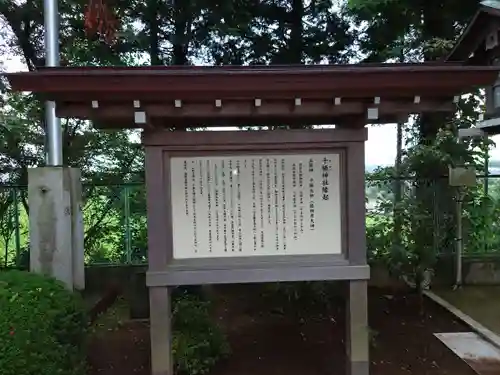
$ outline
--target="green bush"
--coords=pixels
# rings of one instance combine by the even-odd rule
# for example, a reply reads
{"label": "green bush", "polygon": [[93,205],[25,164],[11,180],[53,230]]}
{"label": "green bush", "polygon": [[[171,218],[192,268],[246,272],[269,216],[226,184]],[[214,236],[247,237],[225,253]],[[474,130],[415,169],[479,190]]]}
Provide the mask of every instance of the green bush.
{"label": "green bush", "polygon": [[58,281],[41,275],[22,271],[13,270],[0,272],[0,374],[5,375],[84,375],[86,361],[84,349],[87,324],[83,303],[77,295],[70,292]]}
{"label": "green bush", "polygon": [[191,295],[186,293],[177,297],[174,301],[173,314],[173,353],[176,370],[179,373],[193,375],[198,375],[207,373],[215,364],[219,360],[229,354],[229,347],[224,334],[221,330],[218,325],[214,324],[212,317],[210,315],[210,303],[206,301],[201,301],[199,296]]}

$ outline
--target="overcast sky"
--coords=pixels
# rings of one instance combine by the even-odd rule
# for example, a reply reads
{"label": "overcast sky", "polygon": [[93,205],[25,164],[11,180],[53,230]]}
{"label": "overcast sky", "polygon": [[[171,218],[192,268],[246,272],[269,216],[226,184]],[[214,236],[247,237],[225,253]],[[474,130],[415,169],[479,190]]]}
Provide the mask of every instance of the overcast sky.
{"label": "overcast sky", "polygon": [[[384,124],[386,125],[374,126],[370,126],[369,131],[368,140],[366,144],[366,164],[372,166],[385,165],[389,165],[393,164],[396,156],[396,124]],[[7,71],[12,72],[26,70],[20,59],[13,57],[6,60],[4,64]],[[500,160],[500,147],[497,147],[491,151],[491,159]],[[492,138],[496,143],[500,145],[500,136],[496,136]]]}

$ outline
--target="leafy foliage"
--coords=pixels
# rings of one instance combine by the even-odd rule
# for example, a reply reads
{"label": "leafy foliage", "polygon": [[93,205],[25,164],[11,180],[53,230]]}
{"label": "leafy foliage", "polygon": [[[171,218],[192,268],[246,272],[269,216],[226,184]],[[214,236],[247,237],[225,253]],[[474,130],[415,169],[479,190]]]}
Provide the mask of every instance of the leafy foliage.
{"label": "leafy foliage", "polygon": [[85,375],[85,355],[84,348],[87,323],[82,302],[77,296],[70,292],[60,283],[52,279],[39,275],[21,271],[14,270],[0,272],[0,303],[1,307],[0,322],[0,366],[3,375]]}
{"label": "leafy foliage", "polygon": [[221,330],[213,321],[210,315],[210,303],[190,294],[185,293],[175,299],[173,313],[173,347],[175,366],[177,371],[182,374],[195,375],[206,374],[215,364],[219,360],[229,354],[229,347],[225,336]]}
{"label": "leafy foliage", "polygon": [[[450,187],[447,180],[448,167],[464,164],[472,164],[480,171],[484,171],[485,154],[489,144],[482,139],[459,143],[456,136],[458,128],[467,128],[475,123],[482,108],[482,93],[476,92],[459,100],[455,117],[444,116],[440,114],[424,115],[411,119],[405,126],[406,142],[398,170],[393,168],[377,171],[373,177],[377,189],[384,191],[385,195],[372,200],[372,207],[368,213],[367,234],[371,260],[384,261],[394,273],[414,280],[418,287],[426,272],[433,268],[438,254],[454,252],[456,222],[455,215],[455,189]],[[403,0],[349,0],[346,5],[347,11],[361,31],[359,41],[360,49],[366,61],[418,62],[442,59],[451,49],[461,32],[476,10],[478,2],[474,0],[464,2],[458,10],[453,3],[447,0],[419,3]],[[477,216],[488,214],[486,210],[476,211]]]}
{"label": "leafy foliage", "polygon": [[[415,279],[417,275],[434,266],[438,255],[455,252],[456,238],[455,198],[457,191],[449,186],[447,174],[442,171],[449,165],[461,165],[465,163],[475,166],[479,172],[484,168],[485,150],[489,145],[476,141],[458,144],[451,130],[443,130],[438,133],[436,140],[428,145],[419,144],[408,148],[404,156],[401,171],[405,178],[396,180],[394,168],[381,168],[368,175],[367,243],[371,261],[384,262],[395,274],[410,276]],[[479,179],[476,187],[465,189],[463,226],[464,230],[464,249],[467,254],[492,253],[498,251],[498,230],[493,222],[500,199],[498,188],[499,179],[490,179],[490,187],[487,195],[484,189],[484,185]],[[440,188],[452,192],[452,202],[446,202],[440,199]],[[396,183],[404,192],[399,200],[395,200]],[[427,180],[419,179],[417,170],[427,171]],[[423,191],[418,189],[423,186],[427,188]],[[399,226],[395,227],[398,220]]]}

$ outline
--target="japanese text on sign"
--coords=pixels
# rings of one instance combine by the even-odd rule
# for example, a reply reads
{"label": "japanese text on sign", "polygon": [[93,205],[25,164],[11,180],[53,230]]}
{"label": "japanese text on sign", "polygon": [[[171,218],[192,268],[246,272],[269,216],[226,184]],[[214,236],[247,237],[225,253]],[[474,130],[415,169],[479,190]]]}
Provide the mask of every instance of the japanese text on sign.
{"label": "japanese text on sign", "polygon": [[243,256],[322,254],[337,254],[341,252],[341,208],[339,162],[339,154],[259,155],[171,158],[171,187],[174,258],[226,257]]}

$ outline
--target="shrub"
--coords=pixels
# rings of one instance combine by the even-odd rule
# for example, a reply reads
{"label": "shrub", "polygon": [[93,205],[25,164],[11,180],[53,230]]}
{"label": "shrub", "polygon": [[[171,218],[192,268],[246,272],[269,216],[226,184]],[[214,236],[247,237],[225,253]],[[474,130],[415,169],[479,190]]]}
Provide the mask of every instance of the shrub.
{"label": "shrub", "polygon": [[173,353],[176,370],[179,373],[194,375],[206,374],[215,364],[220,359],[229,354],[229,346],[224,335],[219,326],[214,323],[210,314],[210,303],[206,301],[202,301],[199,296],[186,293],[179,296],[174,300],[173,315]]}
{"label": "shrub", "polygon": [[82,302],[78,296],[69,291],[59,282],[51,278],[36,274],[22,271],[13,270],[0,272],[0,371],[2,375],[83,375],[85,371],[85,354],[84,350],[87,321]]}

